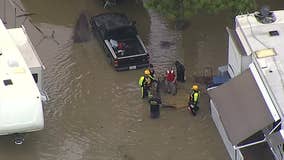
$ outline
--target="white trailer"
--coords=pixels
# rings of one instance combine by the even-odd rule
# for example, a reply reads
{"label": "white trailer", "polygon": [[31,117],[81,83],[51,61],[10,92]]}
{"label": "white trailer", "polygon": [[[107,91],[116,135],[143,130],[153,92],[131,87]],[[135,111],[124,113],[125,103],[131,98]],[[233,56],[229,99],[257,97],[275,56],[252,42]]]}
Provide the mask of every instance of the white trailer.
{"label": "white trailer", "polygon": [[228,152],[232,160],[244,160],[248,159],[255,160],[284,160],[284,128],[283,127],[284,105],[284,10],[274,11],[269,11],[268,8],[264,8],[259,12],[236,16],[235,21],[235,29],[227,29],[229,39],[227,71],[231,78],[230,80],[221,85],[209,88],[208,92],[210,96],[210,105],[212,118],[220,134]]}
{"label": "white trailer", "polygon": [[[3,82],[0,82],[0,135],[19,134],[42,130],[44,127],[44,120],[41,91],[42,89],[42,69],[44,68],[23,27],[14,29],[7,30],[0,19],[0,80]],[[24,139],[17,139],[17,143],[22,143]]]}

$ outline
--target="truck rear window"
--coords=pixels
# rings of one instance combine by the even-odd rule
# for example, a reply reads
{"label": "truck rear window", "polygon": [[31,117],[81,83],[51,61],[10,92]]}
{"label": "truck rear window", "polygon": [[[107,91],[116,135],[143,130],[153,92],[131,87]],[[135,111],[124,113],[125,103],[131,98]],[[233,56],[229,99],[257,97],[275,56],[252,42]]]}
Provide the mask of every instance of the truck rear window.
{"label": "truck rear window", "polygon": [[121,39],[127,39],[129,38],[137,35],[137,32],[135,28],[131,27],[122,27],[124,28],[120,28],[109,30],[107,34],[109,38],[120,40]]}

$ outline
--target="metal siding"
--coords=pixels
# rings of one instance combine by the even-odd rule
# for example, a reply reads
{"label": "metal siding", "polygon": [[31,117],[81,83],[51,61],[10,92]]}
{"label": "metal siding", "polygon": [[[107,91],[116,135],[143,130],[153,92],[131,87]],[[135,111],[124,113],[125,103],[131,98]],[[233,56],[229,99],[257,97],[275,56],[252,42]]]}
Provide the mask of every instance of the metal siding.
{"label": "metal siding", "polygon": [[[225,146],[231,158],[232,159],[234,160],[235,155],[235,151],[232,144],[229,140],[224,128],[224,127],[221,121],[217,110],[215,106],[213,101],[211,100],[210,99],[211,115],[213,120],[219,132]],[[243,160],[243,156],[239,150],[237,150],[238,158],[237,160]]]}

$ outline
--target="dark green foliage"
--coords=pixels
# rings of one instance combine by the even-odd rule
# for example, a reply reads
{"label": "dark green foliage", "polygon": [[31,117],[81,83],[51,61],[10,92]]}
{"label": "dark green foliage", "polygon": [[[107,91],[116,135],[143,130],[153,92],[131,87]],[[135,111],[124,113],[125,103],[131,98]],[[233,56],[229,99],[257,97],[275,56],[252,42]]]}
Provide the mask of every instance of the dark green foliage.
{"label": "dark green foliage", "polygon": [[255,5],[255,0],[149,0],[145,3],[146,7],[154,9],[163,14],[167,17],[174,20],[178,20],[190,17],[195,14],[196,14],[201,11],[204,12],[204,11],[208,13],[214,13],[227,9],[231,9],[235,15],[242,13],[245,13],[250,12],[255,8],[256,4]]}

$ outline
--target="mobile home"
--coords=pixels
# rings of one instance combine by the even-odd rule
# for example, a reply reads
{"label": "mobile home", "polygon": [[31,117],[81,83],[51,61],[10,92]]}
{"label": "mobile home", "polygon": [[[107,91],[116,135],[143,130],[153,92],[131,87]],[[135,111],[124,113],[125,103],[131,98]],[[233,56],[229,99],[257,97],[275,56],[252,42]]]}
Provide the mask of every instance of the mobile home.
{"label": "mobile home", "polygon": [[[26,32],[24,27],[11,29],[6,29],[6,28],[0,19],[0,79],[2,82],[0,86],[0,135],[17,134],[21,134],[29,132],[38,131],[44,129],[44,118],[43,113],[42,100],[47,100],[41,95],[42,87],[42,71],[44,68]],[[17,143],[22,143],[23,139],[18,139]]]}
{"label": "mobile home", "polygon": [[212,85],[208,89],[208,93],[210,97],[210,106],[212,118],[221,136],[227,150],[232,160],[283,160],[284,155],[283,151],[284,133],[283,123],[284,109],[284,14],[284,10],[274,11],[269,11],[268,8],[263,8],[258,12],[236,16],[234,29],[227,28],[228,36],[228,61],[226,73],[231,78],[223,84],[216,86]]}

